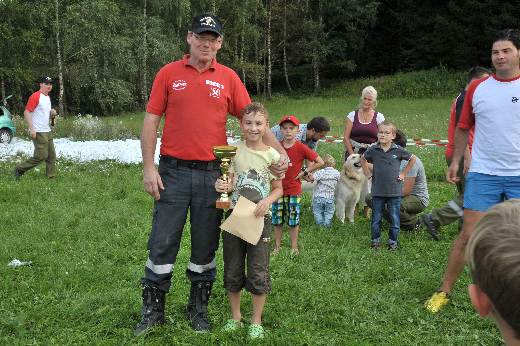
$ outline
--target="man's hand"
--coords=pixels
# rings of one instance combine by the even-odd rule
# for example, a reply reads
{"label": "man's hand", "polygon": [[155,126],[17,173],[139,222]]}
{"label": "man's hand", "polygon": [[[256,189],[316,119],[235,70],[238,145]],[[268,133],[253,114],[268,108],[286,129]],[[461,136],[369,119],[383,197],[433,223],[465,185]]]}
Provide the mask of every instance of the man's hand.
{"label": "man's hand", "polygon": [[155,166],[151,166],[153,167],[143,169],[143,182],[145,191],[149,194],[156,200],[160,200],[160,190],[164,190],[164,186],[161,178]]}
{"label": "man's hand", "polygon": [[278,178],[283,179],[288,168],[288,165],[289,161],[287,156],[281,153],[279,161],[275,164],[272,164],[269,168],[272,174]]}
{"label": "man's hand", "polygon": [[460,181],[460,177],[458,175],[459,166],[459,162],[453,159],[448,169],[446,174],[446,178],[449,183],[455,184]]}
{"label": "man's hand", "polygon": [[30,128],[28,131],[31,138],[34,139],[36,138],[36,130],[34,128]]}
{"label": "man's hand", "polygon": [[404,181],[404,174],[402,173],[401,172],[398,176],[398,180],[400,181]]}
{"label": "man's hand", "polygon": [[314,182],[314,178],[312,173],[308,173],[307,175],[303,177],[303,181],[304,180],[308,182],[312,183]]}

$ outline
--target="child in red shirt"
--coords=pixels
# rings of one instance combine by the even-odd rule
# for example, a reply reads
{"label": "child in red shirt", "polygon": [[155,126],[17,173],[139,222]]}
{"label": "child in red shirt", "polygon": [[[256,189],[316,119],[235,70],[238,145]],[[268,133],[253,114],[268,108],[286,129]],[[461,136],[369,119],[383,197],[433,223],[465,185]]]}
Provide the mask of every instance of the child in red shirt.
{"label": "child in red shirt", "polygon": [[[300,179],[308,177],[310,173],[320,168],[324,163],[318,154],[296,139],[299,128],[299,120],[293,115],[283,116],[279,124],[284,137],[281,143],[287,153],[289,160],[289,167],[282,182],[283,188],[283,197],[272,204],[272,222],[275,232],[275,247],[273,251],[273,255],[278,254],[281,247],[282,233],[282,229],[284,221],[288,224],[291,243],[291,255],[299,255],[298,241],[300,206],[301,183]],[[302,170],[304,160],[308,161],[308,167],[304,170]]]}

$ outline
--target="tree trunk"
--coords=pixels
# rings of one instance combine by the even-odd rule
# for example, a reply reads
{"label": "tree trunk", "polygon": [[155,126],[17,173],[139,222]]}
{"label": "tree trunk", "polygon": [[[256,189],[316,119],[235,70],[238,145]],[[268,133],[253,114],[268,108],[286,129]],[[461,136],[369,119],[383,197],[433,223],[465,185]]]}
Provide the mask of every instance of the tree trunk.
{"label": "tree trunk", "polygon": [[320,91],[321,87],[320,82],[320,50],[319,48],[321,44],[320,39],[320,35],[323,29],[322,26],[323,18],[321,12],[321,2],[322,1],[318,0],[318,30],[316,30],[315,43],[313,46],[313,55],[312,62],[314,77],[314,91],[316,92]]}
{"label": "tree trunk", "polygon": [[148,71],[147,64],[147,0],[144,0],[143,9],[143,40],[142,44],[143,44],[142,48],[143,52],[142,59],[142,73],[141,77],[142,79],[141,96],[143,107],[145,107],[148,99],[148,92],[147,69]]}
{"label": "tree trunk", "polygon": [[289,91],[290,93],[292,90],[291,85],[289,79],[287,65],[286,45],[287,35],[287,5],[285,1],[284,6],[283,27],[283,67],[286,84]]}
{"label": "tree trunk", "polygon": [[59,0],[55,0],[55,32],[56,36],[57,54],[58,73],[59,85],[59,96],[58,100],[59,100],[58,112],[61,116],[65,116],[64,107],[64,91],[63,70],[61,52],[60,46],[59,25]]}
{"label": "tree trunk", "polygon": [[272,97],[272,92],[271,87],[272,79],[271,81],[272,76],[271,47],[271,25],[272,7],[271,0],[269,0],[267,6],[267,62],[267,97],[270,98]]}
{"label": "tree trunk", "polygon": [[260,95],[261,94],[261,90],[259,74],[260,59],[259,55],[258,38],[255,38],[255,72],[254,72],[256,87],[256,91],[257,95]]}
{"label": "tree trunk", "polygon": [[312,62],[314,78],[314,91],[317,92],[320,90],[320,78],[319,59],[316,47],[313,49],[314,50]]}
{"label": "tree trunk", "polygon": [[6,95],[5,86],[5,81],[3,77],[2,76],[0,85],[1,93],[1,97],[3,101],[3,105],[6,106],[7,106],[7,101],[5,99]]}
{"label": "tree trunk", "polygon": [[243,23],[241,31],[241,35],[240,41],[241,39],[240,46],[240,63],[242,75],[242,81],[244,84],[245,86],[246,82],[246,72],[244,64],[244,28],[244,23]]}

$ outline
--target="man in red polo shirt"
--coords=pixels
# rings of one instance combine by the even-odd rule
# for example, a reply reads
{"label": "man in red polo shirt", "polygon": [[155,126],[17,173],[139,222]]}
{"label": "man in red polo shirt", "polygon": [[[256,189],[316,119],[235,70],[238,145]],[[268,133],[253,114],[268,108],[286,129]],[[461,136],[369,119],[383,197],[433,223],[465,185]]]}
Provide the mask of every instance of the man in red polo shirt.
{"label": "man in red polo shirt", "polygon": [[[238,117],[242,109],[251,102],[248,92],[235,72],[216,62],[216,55],[223,43],[221,21],[214,15],[204,14],[195,17],[186,37],[190,52],[180,60],[167,64],[157,73],[150,96],[142,129],[141,144],[144,168],[143,181],[145,189],[155,200],[151,233],[148,243],[149,256],[145,266],[145,276],[141,279],[143,304],[142,319],[135,329],[135,335],[139,335],[155,325],[164,323],[165,294],[169,291],[173,268],[180,245],[183,230],[189,210],[191,237],[191,254],[186,273],[191,283],[190,297],[187,307],[187,314],[193,329],[202,333],[211,329],[207,314],[207,305],[216,273],[215,253],[218,248],[222,211],[215,208],[215,203],[219,196],[214,187],[215,182],[220,175],[219,163],[213,154],[213,146],[228,144],[225,129],[227,113]],[[277,167],[279,173],[287,169],[287,156],[270,131],[267,131],[263,141],[283,154]],[[162,116],[165,120],[161,144],[159,169],[154,165],[154,158],[158,129]]]}

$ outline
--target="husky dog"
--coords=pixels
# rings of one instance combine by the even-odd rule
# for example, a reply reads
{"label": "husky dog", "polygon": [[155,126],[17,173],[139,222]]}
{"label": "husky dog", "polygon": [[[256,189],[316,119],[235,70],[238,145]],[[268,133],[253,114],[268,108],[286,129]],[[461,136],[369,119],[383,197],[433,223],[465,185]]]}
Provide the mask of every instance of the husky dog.
{"label": "husky dog", "polygon": [[346,160],[340,173],[340,179],[337,185],[335,194],[336,216],[343,224],[346,216],[347,216],[350,222],[353,223],[356,204],[359,202],[361,194],[364,199],[367,187],[366,177],[363,172],[361,165],[361,154],[351,154]]}

